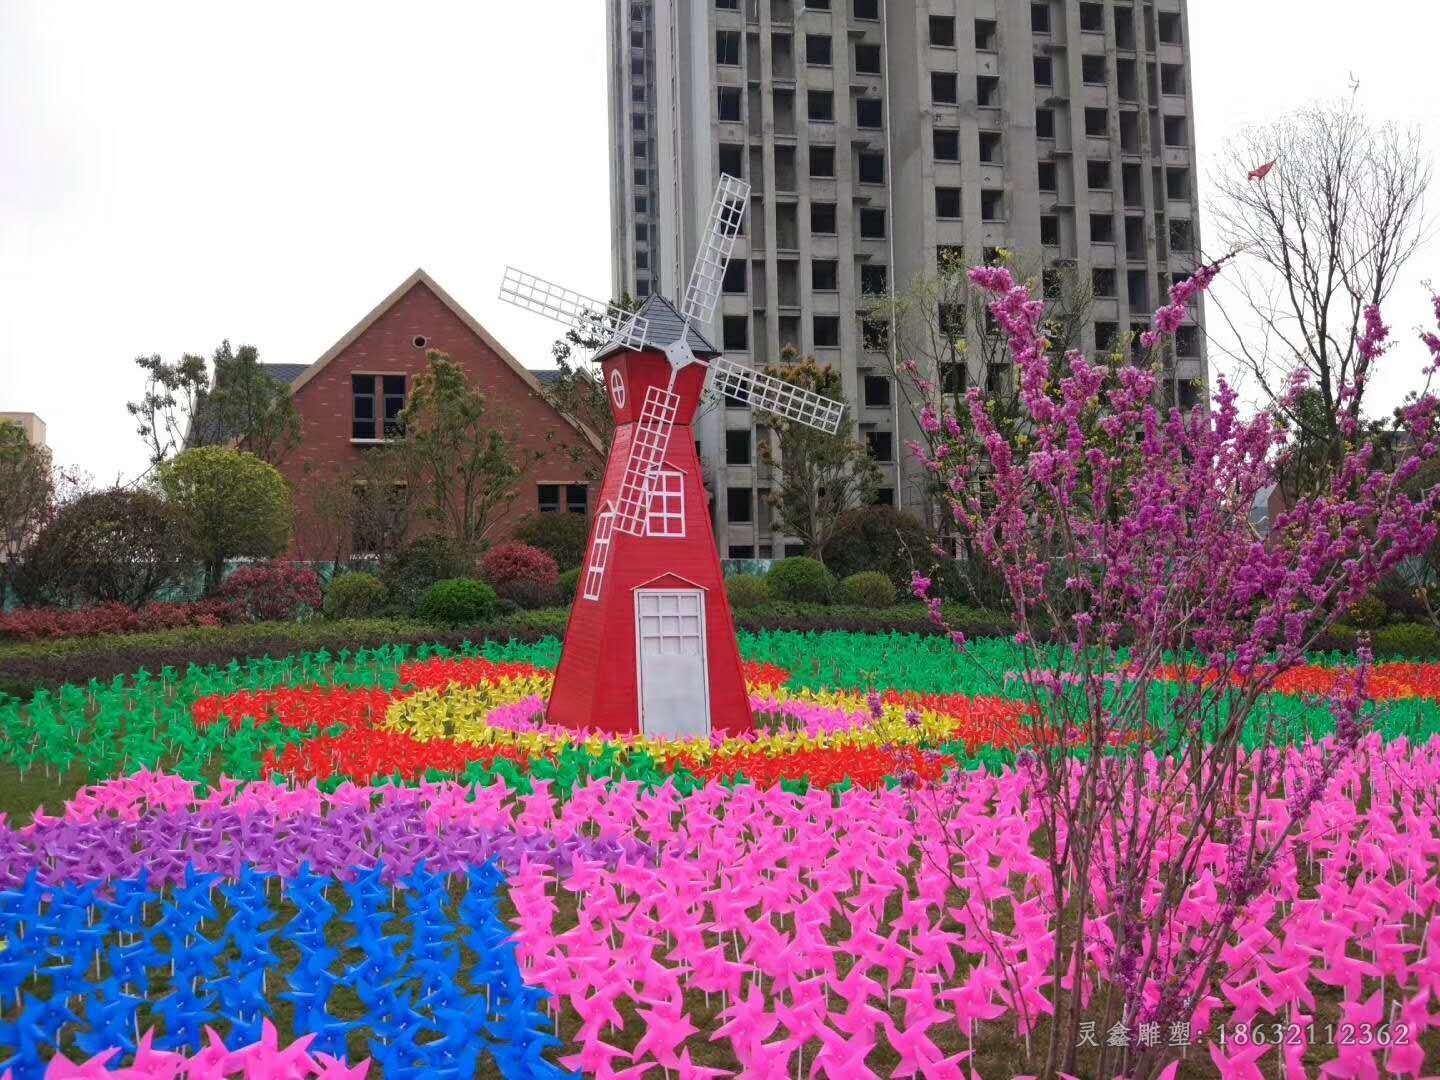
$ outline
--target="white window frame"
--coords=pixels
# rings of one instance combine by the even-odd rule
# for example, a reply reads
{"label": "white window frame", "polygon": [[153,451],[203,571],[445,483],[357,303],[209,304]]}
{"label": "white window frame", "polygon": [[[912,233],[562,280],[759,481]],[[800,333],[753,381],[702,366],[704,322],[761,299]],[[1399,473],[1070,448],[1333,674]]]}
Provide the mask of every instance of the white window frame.
{"label": "white window frame", "polygon": [[584,583],[583,598],[590,601],[599,600],[614,528],[615,514],[607,503],[607,508],[597,518],[595,538],[591,550]]}
{"label": "white window frame", "polygon": [[682,538],[686,536],[685,517],[684,474],[678,470],[662,468],[652,473],[646,513],[645,534],[650,537],[671,538]]}

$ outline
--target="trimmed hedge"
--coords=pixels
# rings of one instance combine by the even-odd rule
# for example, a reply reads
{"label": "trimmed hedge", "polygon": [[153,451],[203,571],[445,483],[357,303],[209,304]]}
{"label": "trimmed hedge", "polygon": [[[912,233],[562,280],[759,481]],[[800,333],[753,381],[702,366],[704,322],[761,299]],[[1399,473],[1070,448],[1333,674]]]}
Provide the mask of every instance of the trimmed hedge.
{"label": "trimmed hedge", "polygon": [[83,686],[92,679],[104,682],[140,672],[209,664],[225,665],[248,658],[279,658],[323,649],[335,654],[394,643],[420,644],[433,643],[457,648],[465,642],[502,641],[536,642],[547,637],[562,637],[568,617],[568,609],[547,609],[519,613],[484,625],[443,628],[413,619],[378,619],[244,624],[212,629],[189,628],[151,633],[70,639],[0,646],[0,692],[28,699],[36,690],[71,683]]}
{"label": "trimmed hedge", "polygon": [[379,578],[372,574],[363,572],[351,572],[336,575],[332,580],[326,593],[323,607],[324,613],[330,619],[368,618],[377,614],[383,609],[387,596],[387,590]]}
{"label": "trimmed hedge", "polygon": [[776,600],[798,603],[811,603],[826,604],[832,602],[837,587],[835,577],[817,560],[802,556],[784,559],[774,564],[766,577],[766,581],[772,595]]}
{"label": "trimmed hedge", "polygon": [[456,578],[437,582],[430,587],[420,605],[419,614],[426,621],[447,625],[465,625],[492,621],[499,611],[499,600],[494,589],[489,584],[469,578]]}
{"label": "trimmed hedge", "polygon": [[755,575],[740,574],[726,578],[725,584],[728,598],[733,609],[738,611],[760,607],[768,603],[770,598],[770,591],[765,578]]}
{"label": "trimmed hedge", "polygon": [[897,592],[896,586],[885,574],[878,571],[863,571],[848,576],[841,582],[839,595],[842,603],[865,608],[876,609],[888,608],[895,604]]}
{"label": "trimmed hedge", "polygon": [[1431,660],[1440,656],[1440,635],[1433,626],[1415,623],[1402,623],[1381,628],[1372,634],[1374,652],[1377,657],[1402,657],[1414,659]]}

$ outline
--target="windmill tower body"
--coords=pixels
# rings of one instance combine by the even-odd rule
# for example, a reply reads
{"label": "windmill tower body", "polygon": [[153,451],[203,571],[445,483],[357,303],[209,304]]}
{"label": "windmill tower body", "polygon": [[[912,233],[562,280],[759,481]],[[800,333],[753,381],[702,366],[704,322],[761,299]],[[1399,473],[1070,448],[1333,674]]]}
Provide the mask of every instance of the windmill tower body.
{"label": "windmill tower body", "polygon": [[657,294],[635,314],[510,268],[502,281],[500,298],[584,333],[603,327],[609,341],[596,356],[617,428],[547,714],[550,722],[578,728],[666,737],[738,733],[754,728],[692,428],[703,392],[747,401],[754,409],[834,434],[841,420],[843,405],[726,359],[695,328],[714,316],[727,264],[750,196],[748,183],[722,174],[711,209],[708,237],[697,256],[680,310]]}
{"label": "windmill tower body", "polygon": [[[570,727],[662,736],[736,734],[754,728],[692,427],[707,373],[699,364],[682,369],[670,388],[671,366],[663,351],[618,351],[600,364],[617,426],[547,714],[548,721]],[[622,501],[626,470],[641,426],[643,406],[652,389],[672,392],[677,399],[671,435],[648,487],[641,535],[626,535],[614,530],[615,514]]]}

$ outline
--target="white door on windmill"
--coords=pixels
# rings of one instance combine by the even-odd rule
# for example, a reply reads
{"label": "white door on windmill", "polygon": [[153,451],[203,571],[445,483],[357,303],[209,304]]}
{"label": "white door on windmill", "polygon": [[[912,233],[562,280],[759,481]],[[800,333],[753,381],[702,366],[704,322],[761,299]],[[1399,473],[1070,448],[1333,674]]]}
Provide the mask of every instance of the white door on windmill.
{"label": "white door on windmill", "polygon": [[710,724],[704,592],[698,589],[670,590],[640,589],[635,594],[641,721],[641,731],[648,736],[665,738],[709,736]]}

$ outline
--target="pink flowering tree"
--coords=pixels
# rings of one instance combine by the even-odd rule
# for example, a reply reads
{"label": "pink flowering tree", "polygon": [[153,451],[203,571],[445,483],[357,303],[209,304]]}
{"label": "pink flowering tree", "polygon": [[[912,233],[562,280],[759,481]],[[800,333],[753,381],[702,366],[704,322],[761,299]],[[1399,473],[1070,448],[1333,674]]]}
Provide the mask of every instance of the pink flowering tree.
{"label": "pink flowering tree", "polygon": [[[1287,436],[1273,411],[1242,417],[1233,389],[1220,380],[1211,407],[1184,411],[1157,407],[1158,372],[1112,358],[1096,363],[1077,352],[1055,357],[1042,331],[1042,304],[1002,266],[969,272],[1009,339],[1023,415],[1019,439],[1000,431],[980,392],[971,390],[958,415],[925,413],[927,444],[911,447],[937,479],[961,535],[1005,584],[1017,630],[1021,670],[995,675],[1018,680],[1033,712],[1032,746],[1021,754],[1040,851],[1049,863],[1047,909],[1055,945],[1040,997],[1016,990],[1013,1005],[1030,1031],[1040,1013],[1049,1013],[1042,1076],[1077,1070],[1082,1016],[1104,1032],[1123,1028],[1129,1041],[1102,1038],[1083,1063],[1098,1076],[1154,1077],[1180,1050],[1135,1036],[1198,1015],[1240,915],[1256,904],[1336,770],[1361,742],[1370,714],[1366,650],[1331,698],[1335,730],[1308,776],[1282,787],[1283,744],[1299,737],[1267,703],[1278,678],[1298,665],[1345,609],[1406,558],[1425,550],[1435,536],[1434,495],[1406,496],[1406,482],[1436,451],[1437,400],[1428,391],[1428,376],[1440,362],[1440,339],[1430,335],[1426,390],[1401,410],[1408,456],[1388,472],[1373,467],[1374,445],[1350,445],[1325,490],[1278,517],[1264,536],[1251,525],[1251,506],[1284,464]],[[1176,286],[1140,343],[1157,357],[1220,268],[1216,264]],[[1223,852],[1216,894],[1200,930],[1181,917],[1192,887]],[[1388,331],[1373,310],[1358,350],[1372,362],[1383,354]],[[1262,828],[1261,807],[1280,790],[1289,790],[1287,828]],[[974,878],[958,836],[948,852],[957,888]],[[947,617],[928,580],[917,575],[913,586],[942,626]],[[944,815],[944,789],[934,790],[932,811]],[[1005,965],[1007,949],[996,941],[996,962]]]}

